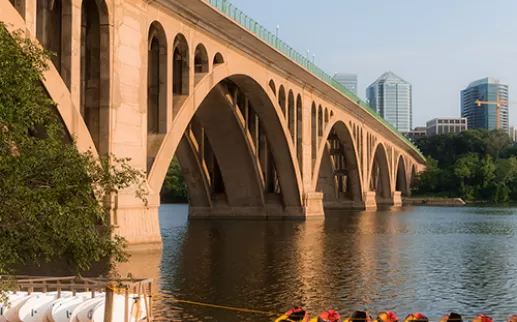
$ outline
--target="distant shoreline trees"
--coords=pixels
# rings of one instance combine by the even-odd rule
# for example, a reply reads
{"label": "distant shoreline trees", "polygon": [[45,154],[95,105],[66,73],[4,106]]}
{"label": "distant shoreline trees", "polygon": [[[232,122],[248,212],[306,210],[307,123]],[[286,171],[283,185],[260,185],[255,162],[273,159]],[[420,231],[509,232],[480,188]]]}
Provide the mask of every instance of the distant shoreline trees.
{"label": "distant shoreline trees", "polygon": [[479,129],[466,131],[456,134],[446,134],[420,138],[415,142],[427,159],[427,167],[425,171],[418,174],[413,186],[414,187],[413,196],[459,197],[472,202],[481,202],[500,203],[517,201],[517,147],[512,145],[512,141],[506,132],[502,129],[489,131]]}
{"label": "distant shoreline trees", "polygon": [[179,162],[175,157],[170,165],[160,194],[162,203],[188,203],[188,191]]}

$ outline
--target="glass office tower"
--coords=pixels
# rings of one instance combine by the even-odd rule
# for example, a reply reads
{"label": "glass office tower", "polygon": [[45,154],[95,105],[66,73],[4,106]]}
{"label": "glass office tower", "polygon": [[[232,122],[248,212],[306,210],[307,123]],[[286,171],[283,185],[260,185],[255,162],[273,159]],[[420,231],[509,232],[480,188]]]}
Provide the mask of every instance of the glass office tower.
{"label": "glass office tower", "polygon": [[386,72],[367,88],[366,94],[369,105],[379,114],[401,132],[408,132],[412,130],[412,88],[411,84],[391,72]]}
{"label": "glass office tower", "polygon": [[342,73],[336,73],[333,77],[335,80],[347,89],[353,93],[357,95],[357,93],[358,79],[356,74]]}
{"label": "glass office tower", "polygon": [[[492,102],[496,102],[499,93],[499,101],[508,101],[508,86],[500,84],[499,80],[492,78],[484,78],[470,83],[467,88],[461,91],[461,116],[468,119],[468,125],[469,129],[476,129],[481,128],[491,130],[496,129],[497,125],[497,111],[496,104],[483,104],[479,107],[476,103],[477,100],[481,101]],[[501,127],[507,131],[509,130],[509,109],[507,104],[501,105],[500,114]]]}

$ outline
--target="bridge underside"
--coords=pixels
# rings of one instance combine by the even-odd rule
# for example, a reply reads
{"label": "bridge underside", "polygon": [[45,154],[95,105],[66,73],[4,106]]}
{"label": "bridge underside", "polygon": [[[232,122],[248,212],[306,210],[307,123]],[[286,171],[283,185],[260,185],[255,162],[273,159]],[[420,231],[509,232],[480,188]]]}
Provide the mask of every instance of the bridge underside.
{"label": "bridge underside", "polygon": [[[50,96],[56,102],[63,121],[81,151],[91,150],[98,154],[112,153],[119,157],[130,158],[133,167],[147,171],[148,205],[136,198],[132,187],[119,193],[110,212],[110,220],[130,243],[161,242],[158,216],[159,196],[169,165],[174,157],[179,160],[189,192],[189,218],[301,218],[324,215],[324,209],[370,209],[379,206],[401,206],[401,196],[411,194],[410,185],[416,174],[423,169],[425,160],[404,140],[356,102],[315,77],[311,73],[215,10],[204,0],[173,0],[183,8],[179,11],[173,6],[166,8],[153,2],[143,7],[140,0],[124,0],[116,3],[110,0],[12,0],[0,2],[0,17],[10,31],[21,30],[41,43],[43,47],[56,53],[42,80]],[[214,25],[208,26],[198,24],[199,15]]]}

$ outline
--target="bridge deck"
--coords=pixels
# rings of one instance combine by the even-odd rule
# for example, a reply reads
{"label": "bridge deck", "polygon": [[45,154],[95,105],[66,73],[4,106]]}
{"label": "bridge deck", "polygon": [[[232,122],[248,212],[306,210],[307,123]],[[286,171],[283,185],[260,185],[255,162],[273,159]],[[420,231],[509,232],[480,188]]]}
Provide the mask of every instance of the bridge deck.
{"label": "bridge deck", "polygon": [[230,38],[239,44],[238,49],[242,50],[258,60],[267,63],[270,67],[293,76],[291,81],[310,84],[322,94],[338,102],[346,100],[348,104],[339,104],[343,109],[357,117],[374,129],[388,128],[391,132],[393,141],[401,141],[412,151],[416,158],[425,162],[425,158],[418,148],[395,128],[356,95],[349,91],[308,59],[281,40],[257,22],[249,17],[226,0],[177,0],[173,1],[167,0],[157,0],[167,7],[173,7],[175,11],[188,12],[189,16],[197,17],[196,22],[199,26],[210,30],[213,34],[217,30],[224,30],[225,34],[220,36],[224,38]]}

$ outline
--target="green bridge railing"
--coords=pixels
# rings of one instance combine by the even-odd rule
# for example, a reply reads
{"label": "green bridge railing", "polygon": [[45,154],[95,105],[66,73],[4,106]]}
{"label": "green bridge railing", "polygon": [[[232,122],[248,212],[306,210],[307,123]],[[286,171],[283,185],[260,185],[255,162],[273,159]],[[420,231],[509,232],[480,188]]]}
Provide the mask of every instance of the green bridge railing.
{"label": "green bridge railing", "polygon": [[245,28],[296,62],[310,72],[336,89],[359,105],[364,109],[368,111],[385,126],[390,129],[404,141],[408,143],[422,158],[426,159],[421,152],[415,145],[375,111],[355,94],[351,92],[318,67],[306,57],[295,50],[277,37],[257,22],[249,17],[227,0],[206,0],[213,6],[231,18]]}

